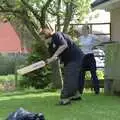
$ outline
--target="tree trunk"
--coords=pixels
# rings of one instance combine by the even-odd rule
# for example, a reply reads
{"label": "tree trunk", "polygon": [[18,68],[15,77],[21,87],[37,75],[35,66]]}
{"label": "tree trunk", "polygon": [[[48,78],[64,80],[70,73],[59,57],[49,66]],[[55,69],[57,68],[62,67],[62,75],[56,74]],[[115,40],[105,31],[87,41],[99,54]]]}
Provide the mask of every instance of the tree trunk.
{"label": "tree trunk", "polygon": [[60,31],[60,12],[61,4],[61,0],[58,0],[57,13],[58,13],[57,16],[57,29],[55,30]]}
{"label": "tree trunk", "polygon": [[63,32],[66,33],[67,33],[70,22],[72,17],[73,11],[73,5],[72,1],[69,3],[70,2],[66,3],[66,12],[65,16],[64,25]]}

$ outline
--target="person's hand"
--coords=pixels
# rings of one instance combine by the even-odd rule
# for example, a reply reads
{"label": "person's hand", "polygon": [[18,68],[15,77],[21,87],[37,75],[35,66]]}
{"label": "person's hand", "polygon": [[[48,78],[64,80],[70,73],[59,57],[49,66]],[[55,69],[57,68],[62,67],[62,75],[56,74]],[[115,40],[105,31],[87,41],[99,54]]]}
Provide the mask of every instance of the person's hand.
{"label": "person's hand", "polygon": [[50,64],[53,60],[53,58],[49,58],[46,60],[46,64]]}
{"label": "person's hand", "polygon": [[49,57],[46,61],[46,64],[49,64],[58,59],[56,58],[58,57],[54,57],[54,56],[50,58]]}

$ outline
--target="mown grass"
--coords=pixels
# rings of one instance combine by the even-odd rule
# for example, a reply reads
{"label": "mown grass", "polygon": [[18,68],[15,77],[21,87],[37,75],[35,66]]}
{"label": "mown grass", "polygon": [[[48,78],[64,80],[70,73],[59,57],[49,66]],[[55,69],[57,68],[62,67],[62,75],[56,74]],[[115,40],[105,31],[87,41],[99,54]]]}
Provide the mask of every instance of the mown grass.
{"label": "mown grass", "polygon": [[73,104],[65,106],[60,106],[56,105],[59,99],[59,92],[35,92],[35,93],[13,94],[4,94],[0,95],[0,120],[4,120],[10,112],[14,111],[20,107],[22,107],[32,112],[43,112],[46,118],[46,120],[120,120],[120,114],[119,116],[120,108],[120,98],[115,96],[106,96],[102,94],[97,96],[91,93],[86,93],[82,96],[83,100],[81,101],[76,101],[71,103]]}

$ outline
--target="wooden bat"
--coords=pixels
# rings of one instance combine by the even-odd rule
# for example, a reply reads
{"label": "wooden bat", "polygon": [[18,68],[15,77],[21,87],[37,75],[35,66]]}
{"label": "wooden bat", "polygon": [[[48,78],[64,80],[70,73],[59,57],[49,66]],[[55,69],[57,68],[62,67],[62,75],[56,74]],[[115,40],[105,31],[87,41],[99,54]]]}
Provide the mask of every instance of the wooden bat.
{"label": "wooden bat", "polygon": [[46,65],[45,61],[41,60],[42,61],[37,62],[22,68],[17,70],[17,73],[23,75],[38,69],[44,67]]}

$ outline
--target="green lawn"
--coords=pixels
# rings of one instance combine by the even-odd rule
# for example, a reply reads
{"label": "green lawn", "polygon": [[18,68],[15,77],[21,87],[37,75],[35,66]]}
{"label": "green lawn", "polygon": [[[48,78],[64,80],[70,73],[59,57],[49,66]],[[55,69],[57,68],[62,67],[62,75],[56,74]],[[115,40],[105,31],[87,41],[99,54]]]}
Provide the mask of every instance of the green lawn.
{"label": "green lawn", "polygon": [[83,95],[83,100],[81,101],[72,102],[72,104],[67,106],[57,106],[56,104],[59,98],[59,93],[57,92],[45,92],[43,93],[31,93],[23,94],[5,95],[0,95],[0,120],[4,120],[6,116],[7,116],[9,112],[14,111],[18,108],[21,107],[33,112],[43,112],[46,118],[46,120],[120,120],[120,99],[119,97],[111,96],[106,96],[102,95],[96,96],[93,94],[87,93]]}

